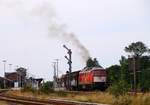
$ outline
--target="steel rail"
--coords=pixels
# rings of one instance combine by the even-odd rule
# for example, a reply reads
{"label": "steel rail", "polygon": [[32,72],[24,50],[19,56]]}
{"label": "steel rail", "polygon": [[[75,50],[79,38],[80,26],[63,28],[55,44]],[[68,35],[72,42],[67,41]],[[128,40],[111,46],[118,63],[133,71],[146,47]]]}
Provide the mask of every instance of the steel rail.
{"label": "steel rail", "polygon": [[46,100],[42,100],[31,98],[26,98],[28,97],[24,98],[26,97],[12,96],[0,95],[0,100],[6,101],[9,102],[17,103],[25,105],[103,105],[105,104],[90,103],[86,102],[88,103],[84,102],[70,101],[66,100],[54,99]]}
{"label": "steel rail", "polygon": [[51,104],[42,103],[33,101],[25,100],[21,100],[13,98],[9,98],[1,96],[0,95],[0,100],[12,103],[17,103],[25,105],[49,105]]}

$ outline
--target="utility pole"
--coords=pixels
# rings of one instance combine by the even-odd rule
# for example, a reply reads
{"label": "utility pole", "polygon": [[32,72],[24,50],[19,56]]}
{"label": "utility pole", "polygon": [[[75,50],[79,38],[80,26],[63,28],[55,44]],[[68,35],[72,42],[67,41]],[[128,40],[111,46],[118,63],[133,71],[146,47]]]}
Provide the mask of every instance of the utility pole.
{"label": "utility pole", "polygon": [[59,78],[58,80],[59,76],[59,59],[55,59],[56,61],[56,79],[57,85],[59,88]]}
{"label": "utility pole", "polygon": [[16,67],[17,79],[18,85],[17,83],[19,89],[20,86],[20,75],[19,70],[18,72],[19,66],[17,64]]}
{"label": "utility pole", "polygon": [[55,89],[57,84],[55,83],[57,83],[56,80],[56,62],[52,62],[54,71],[53,82],[53,87],[55,91]]}
{"label": "utility pole", "polygon": [[136,61],[134,56],[133,59],[133,69],[134,81],[134,94],[136,94]]}
{"label": "utility pole", "polygon": [[56,61],[56,76],[58,79],[59,75],[58,73],[59,69],[59,59],[55,59]]}
{"label": "utility pole", "polygon": [[134,94],[136,94],[137,86],[136,88],[137,80],[136,82],[137,77],[136,73],[137,75],[137,64],[136,59],[134,56],[130,57],[130,55],[128,59],[129,63],[129,70],[132,72],[129,74],[133,75],[133,84],[132,82],[133,90]]}
{"label": "utility pole", "polygon": [[6,79],[5,81],[6,77],[5,73],[6,71],[6,62],[8,61],[4,60],[3,59],[4,67],[4,82],[3,80],[4,84],[4,90],[6,87]]}
{"label": "utility pole", "polygon": [[71,49],[67,48],[66,45],[63,45],[63,47],[68,51],[69,59],[66,55],[65,58],[67,59],[69,67],[69,75],[68,73],[69,77],[68,81],[69,85],[68,83],[69,87],[69,90],[71,90],[71,79],[72,65],[72,53]]}
{"label": "utility pole", "polygon": [[131,86],[134,92],[135,95],[137,92],[137,85],[139,78],[139,73],[141,73],[140,66],[140,57],[137,57],[133,55],[133,56],[130,57],[129,55],[128,58],[129,69],[131,73],[129,74],[133,75],[133,79],[131,80],[132,82],[132,86]]}

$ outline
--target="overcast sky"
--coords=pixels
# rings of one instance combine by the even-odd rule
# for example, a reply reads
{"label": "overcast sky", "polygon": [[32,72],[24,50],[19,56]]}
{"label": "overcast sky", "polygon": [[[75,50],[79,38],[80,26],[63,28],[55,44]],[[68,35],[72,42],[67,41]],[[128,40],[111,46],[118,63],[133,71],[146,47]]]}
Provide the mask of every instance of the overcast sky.
{"label": "overcast sky", "polygon": [[21,66],[28,68],[28,71],[38,77],[42,77],[48,80],[52,80],[53,73],[52,64],[51,64],[56,58],[60,59],[59,68],[60,74],[64,73],[68,68],[67,62],[64,58],[64,55],[67,53],[63,47],[62,49],[62,45],[65,44],[70,47],[73,51],[73,71],[78,70],[84,67],[85,62],[82,60],[80,55],[76,50],[73,45],[69,42],[57,37],[52,36],[58,36],[51,33],[49,29],[49,26],[53,20],[59,25],[65,27],[65,31],[70,33],[74,33],[80,41],[89,51],[91,56],[98,58],[99,62],[103,67],[107,67],[114,64],[118,64],[121,55],[128,55],[124,51],[124,47],[132,42],[139,41],[143,41],[150,48],[150,0],[0,0],[0,62],[0,71],[1,77],[3,74],[3,65],[2,60],[7,59],[7,70],[5,71],[10,71],[8,64],[12,63],[13,65],[11,71],[13,71],[16,67],[16,65]]}

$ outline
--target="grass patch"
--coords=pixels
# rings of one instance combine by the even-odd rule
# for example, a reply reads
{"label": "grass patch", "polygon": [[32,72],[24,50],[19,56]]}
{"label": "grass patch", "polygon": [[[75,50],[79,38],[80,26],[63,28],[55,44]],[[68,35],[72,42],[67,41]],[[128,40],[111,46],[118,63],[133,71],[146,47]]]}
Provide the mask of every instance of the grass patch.
{"label": "grass patch", "polygon": [[88,95],[84,94],[80,95],[75,95],[73,98],[78,101],[87,102],[101,103],[106,104],[112,104],[113,96],[108,93],[105,93],[99,92],[97,93],[93,93]]}
{"label": "grass patch", "polygon": [[47,94],[42,93],[40,92],[37,94],[34,93],[30,91],[29,92],[25,91],[27,92],[23,91],[11,91],[6,94],[13,96],[11,95],[16,96],[21,96],[32,97],[42,99],[52,99],[56,98],[70,100],[76,101],[87,102],[102,103],[108,104],[112,104],[113,96],[108,93],[97,92],[93,93],[90,94],[85,92],[86,93],[80,92],[82,93],[78,92],[80,93],[72,93],[60,91],[58,92],[54,92]]}
{"label": "grass patch", "polygon": [[1,101],[0,100],[0,105],[9,105],[7,102]]}
{"label": "grass patch", "polygon": [[106,104],[113,105],[150,105],[150,93],[142,94],[138,94],[135,96],[131,95],[127,95],[126,93],[126,95],[115,97],[117,96],[112,95],[107,92],[97,92],[89,93],[83,92],[73,93],[60,91],[58,92],[49,92],[49,94],[46,94],[39,92],[36,94],[32,92],[13,91],[11,91],[7,93],[10,95],[21,96],[22,96],[38,98],[43,100],[43,99],[47,100],[48,99],[53,99],[57,98],[61,99],[72,100],[84,102],[90,102]]}

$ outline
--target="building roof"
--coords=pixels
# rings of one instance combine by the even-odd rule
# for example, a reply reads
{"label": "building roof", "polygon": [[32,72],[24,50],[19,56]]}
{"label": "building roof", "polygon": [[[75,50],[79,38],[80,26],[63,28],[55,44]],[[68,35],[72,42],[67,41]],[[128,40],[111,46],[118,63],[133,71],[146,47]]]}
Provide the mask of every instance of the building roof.
{"label": "building roof", "polygon": [[4,80],[4,79],[11,82],[13,81],[7,78],[1,77],[0,75],[0,80]]}
{"label": "building roof", "polygon": [[5,72],[5,75],[8,75],[17,74],[17,72]]}

